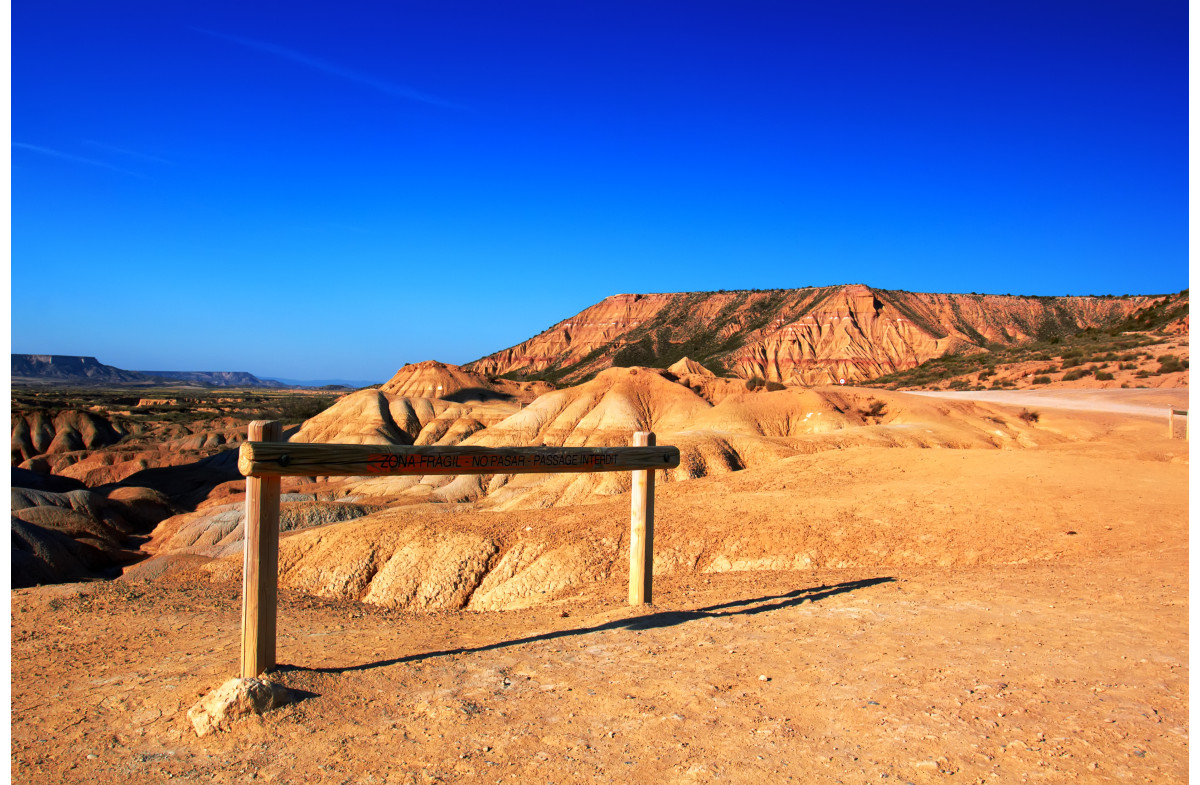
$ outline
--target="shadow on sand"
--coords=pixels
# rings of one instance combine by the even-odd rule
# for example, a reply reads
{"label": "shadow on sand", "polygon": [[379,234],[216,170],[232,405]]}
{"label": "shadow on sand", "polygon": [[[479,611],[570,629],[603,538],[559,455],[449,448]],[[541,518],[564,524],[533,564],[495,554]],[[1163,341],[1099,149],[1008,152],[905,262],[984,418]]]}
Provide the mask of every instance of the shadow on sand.
{"label": "shadow on sand", "polygon": [[743,615],[752,615],[789,608],[808,602],[815,602],[840,594],[895,581],[893,577],[879,577],[795,590],[782,594],[728,602],[688,611],[664,611],[607,622],[593,626],[562,630],[470,648],[460,648],[422,653],[341,668],[308,668],[285,664],[277,665],[277,672],[304,671],[318,673],[347,673],[446,656],[485,652],[508,647],[617,629],[642,630],[674,626],[701,619]]}

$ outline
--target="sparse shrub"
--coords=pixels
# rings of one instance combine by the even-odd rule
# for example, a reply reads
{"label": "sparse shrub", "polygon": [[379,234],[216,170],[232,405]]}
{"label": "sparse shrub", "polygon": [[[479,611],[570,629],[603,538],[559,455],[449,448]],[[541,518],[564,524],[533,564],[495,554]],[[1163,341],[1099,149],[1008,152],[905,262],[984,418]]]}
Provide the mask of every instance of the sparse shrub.
{"label": "sparse shrub", "polygon": [[1114,378],[1113,374],[1105,371],[1095,371],[1095,378],[1100,381],[1106,381],[1113,380]]}
{"label": "sparse shrub", "polygon": [[1081,368],[1067,372],[1062,378],[1063,381],[1072,381],[1080,379],[1090,374],[1090,370],[1086,368]]}
{"label": "sparse shrub", "polygon": [[1087,361],[1082,357],[1077,355],[1070,357],[1064,357],[1061,366],[1064,369],[1082,365]]}
{"label": "sparse shrub", "polygon": [[787,389],[785,385],[781,383],[772,381],[767,381],[765,386],[767,391],[779,391]]}
{"label": "sparse shrub", "polygon": [[859,412],[864,418],[878,418],[886,413],[886,403],[880,400],[872,399],[869,406],[864,409],[860,409]]}
{"label": "sparse shrub", "polygon": [[1158,358],[1160,365],[1156,372],[1159,374],[1182,371],[1187,367],[1185,362],[1181,362],[1177,356],[1172,354],[1165,354]]}
{"label": "sparse shrub", "polygon": [[1148,378],[1152,375],[1149,371],[1145,370],[1140,370],[1135,374],[1136,378],[1141,378],[1143,379]]}
{"label": "sparse shrub", "polygon": [[1019,416],[1021,420],[1031,424],[1037,423],[1040,419],[1040,414],[1036,411],[1034,411],[1023,409]]}
{"label": "sparse shrub", "polygon": [[1031,380],[1033,384],[1047,384],[1052,381],[1050,376],[1046,375],[1040,375],[1034,376]]}
{"label": "sparse shrub", "polygon": [[992,370],[984,370],[979,373],[977,377],[981,381],[989,378],[992,374]]}

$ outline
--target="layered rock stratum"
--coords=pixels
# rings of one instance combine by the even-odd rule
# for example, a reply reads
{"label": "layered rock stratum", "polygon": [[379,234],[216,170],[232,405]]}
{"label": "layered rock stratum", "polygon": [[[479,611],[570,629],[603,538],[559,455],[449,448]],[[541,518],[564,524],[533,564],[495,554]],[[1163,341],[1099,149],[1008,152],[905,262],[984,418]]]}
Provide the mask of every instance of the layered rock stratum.
{"label": "layered rock stratum", "polygon": [[557,324],[533,338],[464,366],[466,370],[489,376],[506,375],[569,382],[579,381],[607,367],[641,365],[665,368],[686,357],[714,372],[791,384],[813,385],[862,381],[913,367],[940,355],[1063,335],[1119,322],[1159,299],[1153,296],[1103,297],[1099,296],[1067,297],[917,293],[855,285],[751,291],[614,295]]}

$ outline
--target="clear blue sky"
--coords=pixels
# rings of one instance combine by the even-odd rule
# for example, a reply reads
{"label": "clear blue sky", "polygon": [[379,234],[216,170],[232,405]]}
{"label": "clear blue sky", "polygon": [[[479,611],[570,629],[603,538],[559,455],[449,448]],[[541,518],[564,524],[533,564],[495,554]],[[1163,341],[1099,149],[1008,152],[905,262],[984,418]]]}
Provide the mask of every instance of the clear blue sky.
{"label": "clear blue sky", "polygon": [[12,352],[86,354],[131,370],[239,370],[297,378],[385,379],[402,363],[430,359],[461,363],[514,344],[612,293],[862,284],[906,290],[1040,294],[1163,293],[1188,287],[1188,6],[1180,1],[832,2],[413,2],[325,3],[39,0],[12,7]]}

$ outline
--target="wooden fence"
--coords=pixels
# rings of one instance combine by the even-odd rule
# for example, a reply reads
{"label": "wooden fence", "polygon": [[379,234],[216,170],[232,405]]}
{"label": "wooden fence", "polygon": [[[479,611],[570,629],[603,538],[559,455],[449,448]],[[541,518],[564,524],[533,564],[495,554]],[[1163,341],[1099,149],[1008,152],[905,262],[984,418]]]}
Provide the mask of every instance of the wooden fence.
{"label": "wooden fence", "polygon": [[632,471],[629,602],[632,606],[652,602],[654,470],[676,468],[681,461],[677,447],[656,446],[654,433],[636,432],[631,447],[602,448],[532,447],[510,448],[456,447],[416,447],[385,445],[296,444],[283,442],[281,424],[276,421],[253,421],[239,452],[239,470],[247,477],[241,653],[241,676],[253,678],[275,666],[277,605],[280,485],[282,476],[326,476],[549,473]]}
{"label": "wooden fence", "polygon": [[1168,406],[1168,438],[1174,439],[1174,415],[1180,415],[1185,417],[1185,440],[1190,440],[1190,417],[1188,417],[1188,410],[1177,409],[1172,406]]}

